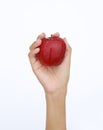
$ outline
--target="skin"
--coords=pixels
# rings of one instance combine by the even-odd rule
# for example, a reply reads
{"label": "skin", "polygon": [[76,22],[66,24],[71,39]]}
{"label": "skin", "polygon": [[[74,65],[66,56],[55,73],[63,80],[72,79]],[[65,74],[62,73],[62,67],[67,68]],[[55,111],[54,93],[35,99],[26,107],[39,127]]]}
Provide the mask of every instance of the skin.
{"label": "skin", "polygon": [[[32,69],[34,73],[42,85],[44,89],[45,93],[46,103],[46,130],[66,130],[66,114],[65,103],[66,99],[67,87],[70,75],[70,71],[71,55],[72,49],[68,43],[65,37],[64,40],[66,44],[66,49],[65,56],[63,61],[60,65],[56,66],[45,66],[40,63],[38,59],[37,54],[38,54],[40,50],[39,46],[41,45],[41,41],[46,35],[44,32],[37,37],[36,41],[34,41],[30,47],[30,51],[28,55]],[[56,33],[51,35],[53,37],[58,37],[61,35],[58,33]]]}

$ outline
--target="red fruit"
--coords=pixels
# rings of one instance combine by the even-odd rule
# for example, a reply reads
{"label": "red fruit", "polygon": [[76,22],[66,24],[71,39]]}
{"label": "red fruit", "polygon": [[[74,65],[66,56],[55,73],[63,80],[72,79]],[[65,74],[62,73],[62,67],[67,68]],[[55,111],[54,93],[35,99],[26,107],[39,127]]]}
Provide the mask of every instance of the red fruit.
{"label": "red fruit", "polygon": [[42,44],[40,46],[40,52],[38,53],[38,57],[41,63],[41,64],[49,66],[55,66],[61,64],[62,60],[63,62],[64,54],[65,56],[66,45],[63,39],[62,38],[54,37],[48,37],[50,38],[46,38],[42,39]]}

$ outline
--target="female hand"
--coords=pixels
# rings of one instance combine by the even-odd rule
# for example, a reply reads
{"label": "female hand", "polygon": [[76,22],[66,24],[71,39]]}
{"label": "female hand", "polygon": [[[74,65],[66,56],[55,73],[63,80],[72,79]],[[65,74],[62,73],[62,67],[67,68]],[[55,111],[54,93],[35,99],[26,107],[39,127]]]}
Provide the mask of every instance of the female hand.
{"label": "female hand", "polygon": [[[39,45],[40,47],[43,38],[46,37],[45,33],[43,33],[38,36],[36,41],[30,46],[30,50],[29,54],[28,54],[32,69],[35,74],[42,85],[47,95],[48,94],[49,94],[65,92],[66,95],[67,86],[70,74],[70,68],[71,56],[71,52],[72,50],[65,37],[64,40],[66,44],[66,49],[65,56],[63,61],[60,65],[56,66],[46,66],[41,64],[37,56],[37,54],[38,54],[40,50]],[[59,37],[59,33],[55,33],[55,34],[51,36],[54,37]]]}

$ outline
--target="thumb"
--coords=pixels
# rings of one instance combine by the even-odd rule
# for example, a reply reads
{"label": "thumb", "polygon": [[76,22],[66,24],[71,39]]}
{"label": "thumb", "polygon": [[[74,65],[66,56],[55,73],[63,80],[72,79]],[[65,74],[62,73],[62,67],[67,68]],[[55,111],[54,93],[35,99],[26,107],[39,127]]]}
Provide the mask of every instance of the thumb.
{"label": "thumb", "polygon": [[72,48],[71,47],[68,42],[66,38],[63,39],[66,45],[66,50],[64,59],[64,63],[67,65],[70,65],[71,59]]}

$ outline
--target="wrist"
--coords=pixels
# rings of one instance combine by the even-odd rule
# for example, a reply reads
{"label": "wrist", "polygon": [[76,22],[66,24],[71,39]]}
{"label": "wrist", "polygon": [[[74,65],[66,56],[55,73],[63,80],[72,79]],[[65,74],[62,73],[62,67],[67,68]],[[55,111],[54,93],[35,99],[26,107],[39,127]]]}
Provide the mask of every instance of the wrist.
{"label": "wrist", "polygon": [[60,90],[50,93],[46,92],[45,95],[47,103],[48,101],[51,102],[57,103],[62,102],[60,103],[65,102],[67,90],[65,89],[61,90]]}

